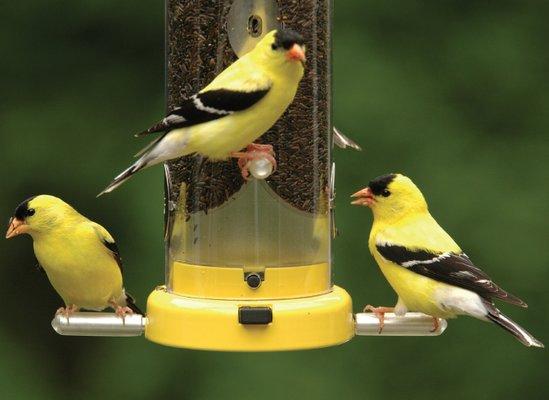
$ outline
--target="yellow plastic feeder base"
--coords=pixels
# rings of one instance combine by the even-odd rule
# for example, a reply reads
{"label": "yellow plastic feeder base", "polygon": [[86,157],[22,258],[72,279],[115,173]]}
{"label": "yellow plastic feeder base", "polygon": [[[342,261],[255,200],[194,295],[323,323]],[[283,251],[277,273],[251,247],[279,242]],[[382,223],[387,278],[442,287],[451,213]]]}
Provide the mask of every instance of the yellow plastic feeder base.
{"label": "yellow plastic feeder base", "polygon": [[[226,351],[273,351],[311,349],[338,345],[350,340],[354,335],[355,328],[353,318],[351,296],[343,289],[334,285],[332,292],[314,296],[288,299],[260,300],[222,300],[187,297],[168,292],[163,287],[153,291],[148,298],[147,309],[148,322],[145,331],[145,336],[151,341],[164,345],[192,349]],[[267,323],[264,319],[270,314],[273,320]]]}

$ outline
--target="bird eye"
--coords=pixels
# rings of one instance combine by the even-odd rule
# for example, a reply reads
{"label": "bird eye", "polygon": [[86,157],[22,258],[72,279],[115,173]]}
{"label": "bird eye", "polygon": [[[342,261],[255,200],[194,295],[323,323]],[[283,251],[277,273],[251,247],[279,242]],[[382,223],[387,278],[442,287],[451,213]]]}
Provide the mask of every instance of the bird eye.
{"label": "bird eye", "polygon": [[382,193],[382,196],[385,197],[389,197],[391,193],[389,190],[385,189],[384,189]]}
{"label": "bird eye", "polygon": [[28,215],[26,216],[33,216],[35,213],[35,209],[31,208],[29,209],[28,210],[26,214]]}
{"label": "bird eye", "polygon": [[273,43],[271,46],[272,48],[272,50],[277,50],[278,48],[278,46],[277,45]]}

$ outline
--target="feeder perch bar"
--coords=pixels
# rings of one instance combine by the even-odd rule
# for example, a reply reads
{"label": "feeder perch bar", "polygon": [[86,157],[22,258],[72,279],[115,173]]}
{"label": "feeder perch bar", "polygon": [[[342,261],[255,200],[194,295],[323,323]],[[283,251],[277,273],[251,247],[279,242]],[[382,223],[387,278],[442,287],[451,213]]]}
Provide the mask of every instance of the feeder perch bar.
{"label": "feeder perch bar", "polygon": [[[62,315],[56,315],[51,324],[56,333],[67,336],[92,336],[115,337],[126,337],[139,336],[146,330],[147,318],[139,314],[129,315],[123,319],[113,313],[77,312],[68,318]],[[397,317],[392,312],[385,315],[384,329],[379,334],[379,320],[373,313],[361,313],[355,314],[355,333],[359,336],[437,336],[443,333],[447,326],[447,321],[439,318],[439,326],[437,330],[433,330],[433,318],[425,314],[412,312],[403,317]]]}
{"label": "feeder perch bar", "polygon": [[51,324],[57,334],[69,336],[94,336],[117,337],[123,337],[140,336],[144,331],[147,318],[139,314],[128,315],[123,318],[113,313],[99,312],[76,312],[69,317],[59,314],[54,317]]}

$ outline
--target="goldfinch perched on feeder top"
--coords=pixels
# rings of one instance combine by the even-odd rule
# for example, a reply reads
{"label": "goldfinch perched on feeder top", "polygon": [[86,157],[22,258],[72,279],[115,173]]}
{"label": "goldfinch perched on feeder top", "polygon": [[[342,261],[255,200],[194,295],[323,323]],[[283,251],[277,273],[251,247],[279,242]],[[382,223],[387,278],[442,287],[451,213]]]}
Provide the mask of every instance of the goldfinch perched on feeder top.
{"label": "goldfinch perched on feeder top", "polygon": [[512,334],[526,346],[544,347],[544,345],[524,329],[500,312],[495,306],[493,300],[498,299],[522,307],[528,307],[524,301],[500,288],[481,269],[477,268],[449,235],[442,229],[429,212],[427,204],[421,192],[409,178],[399,174],[390,174],[376,178],[370,182],[368,187],[352,195],[356,200],[351,204],[368,206],[372,209],[374,220],[369,239],[369,248],[384,275],[398,295],[398,300],[395,308],[366,306],[380,318],[380,329],[383,324],[383,313],[393,311],[398,315],[403,315],[408,311],[419,311],[437,318],[453,318],[459,315],[467,315],[483,320],[495,323]]}
{"label": "goldfinch perched on feeder top", "polygon": [[16,208],[14,216],[11,218],[6,236],[8,239],[27,232],[33,239],[34,251],[39,263],[45,271],[52,285],[65,302],[66,308],[59,308],[58,312],[67,316],[80,309],[99,311],[111,306],[119,316],[135,313],[142,314],[130,295],[125,292],[122,281],[122,264],[116,243],[107,230],[100,225],[87,219],[68,204],[56,197],[47,195],[39,195],[23,202]]}
{"label": "goldfinch perched on feeder top", "polygon": [[[115,179],[100,195],[112,191],[140,170],[165,161],[196,153],[213,160],[222,160],[232,157],[239,158],[239,164],[243,171],[243,176],[247,177],[246,164],[260,152],[276,166],[271,148],[249,146],[254,141],[269,129],[277,121],[294,99],[300,81],[304,73],[305,50],[303,37],[294,31],[286,29],[269,32],[254,49],[233,63],[202,90],[171,111],[165,118],[137,136],[160,132],[165,133],[142,151],[138,160],[119,175]],[[249,152],[238,152],[247,146]]]}

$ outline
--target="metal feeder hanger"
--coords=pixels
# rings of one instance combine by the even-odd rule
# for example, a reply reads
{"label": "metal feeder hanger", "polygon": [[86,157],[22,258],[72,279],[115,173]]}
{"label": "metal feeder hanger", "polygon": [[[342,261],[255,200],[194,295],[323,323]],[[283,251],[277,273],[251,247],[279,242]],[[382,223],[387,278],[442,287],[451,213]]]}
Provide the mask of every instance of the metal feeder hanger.
{"label": "metal feeder hanger", "polygon": [[438,329],[434,330],[432,317],[419,313],[408,313],[402,317],[386,314],[384,330],[379,334],[379,320],[371,313],[353,314],[351,297],[344,289],[333,284],[331,265],[331,241],[334,236],[333,209],[335,167],[331,156],[332,144],[357,147],[337,131],[332,134],[331,111],[331,0],[239,0],[223,2],[167,0],[167,104],[172,109],[183,98],[193,95],[228,65],[251,49],[266,33],[281,26],[286,26],[303,33],[306,38],[308,62],[306,72],[294,101],[287,112],[261,140],[274,146],[279,168],[274,173],[268,160],[259,159],[249,170],[255,178],[245,183],[240,177],[236,166],[231,161],[211,163],[198,157],[186,157],[166,165],[166,283],[151,292],[147,304],[147,316],[135,315],[121,318],[111,313],[76,313],[68,318],[58,314],[51,324],[60,335],[88,336],[137,336],[145,333],[146,338],[160,344],[191,349],[238,351],[265,351],[310,349],[341,344],[356,336],[437,336],[446,330],[446,321],[440,320]]}

